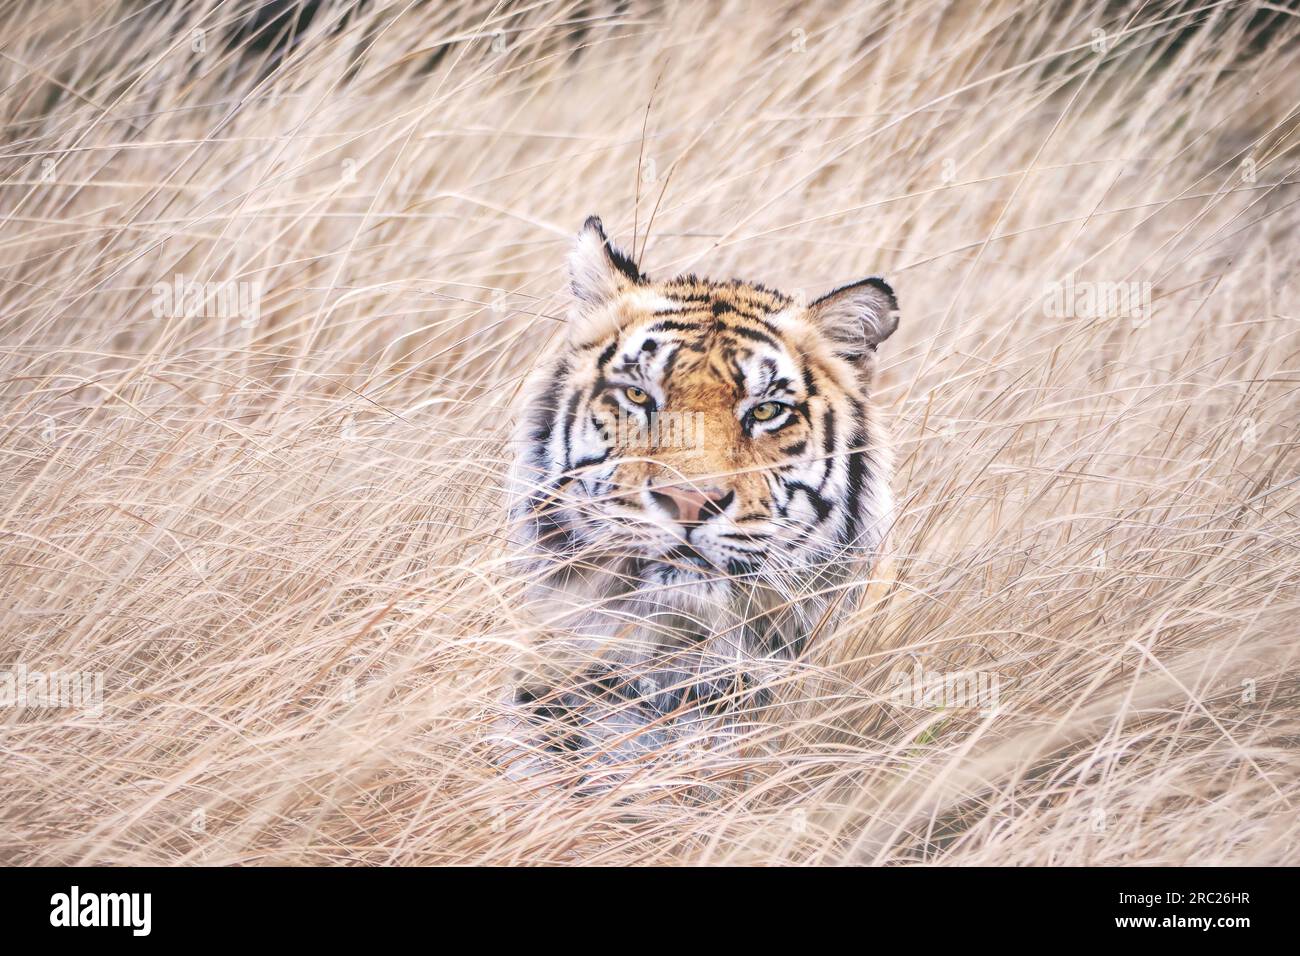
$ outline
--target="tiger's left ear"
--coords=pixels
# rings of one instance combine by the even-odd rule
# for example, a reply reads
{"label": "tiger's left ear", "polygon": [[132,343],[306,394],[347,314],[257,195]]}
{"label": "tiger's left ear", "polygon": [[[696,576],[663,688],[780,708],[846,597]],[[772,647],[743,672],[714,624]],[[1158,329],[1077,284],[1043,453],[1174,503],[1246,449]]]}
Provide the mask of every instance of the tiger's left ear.
{"label": "tiger's left ear", "polygon": [[880,277],[870,277],[837,289],[811,303],[807,310],[808,319],[830,339],[836,352],[850,362],[859,363],[871,353],[896,330],[899,321],[897,300],[893,289]]}
{"label": "tiger's left ear", "polygon": [[642,282],[643,278],[632,259],[612,244],[608,238],[598,217],[589,216],[574,241],[569,257],[569,271],[572,291],[579,305],[589,307],[597,306],[613,298],[621,292]]}

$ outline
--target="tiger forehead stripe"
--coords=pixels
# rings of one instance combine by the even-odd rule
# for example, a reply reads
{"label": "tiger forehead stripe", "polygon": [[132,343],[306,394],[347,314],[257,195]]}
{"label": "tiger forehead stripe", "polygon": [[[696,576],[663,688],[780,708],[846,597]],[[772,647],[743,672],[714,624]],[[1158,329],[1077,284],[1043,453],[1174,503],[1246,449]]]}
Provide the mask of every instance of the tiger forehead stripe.
{"label": "tiger forehead stripe", "polygon": [[598,379],[592,390],[593,395],[608,386],[605,374],[643,376],[658,380],[671,374],[688,355],[704,356],[720,346],[722,353],[709,360],[722,362],[713,371],[736,388],[738,394],[770,394],[799,398],[799,385],[811,386],[808,394],[816,393],[801,349],[788,341],[786,331],[767,319],[775,313],[754,311],[786,308],[792,300],[759,288],[694,282],[663,289],[647,324],[613,332],[597,360]]}
{"label": "tiger forehead stripe", "polygon": [[714,295],[681,301],[668,308],[653,312],[656,321],[645,330],[649,332],[677,332],[684,333],[696,339],[724,334],[766,343],[776,348],[783,347],[785,335],[780,326],[768,317],[780,312],[787,303],[765,293],[761,294],[761,307],[754,308],[755,303],[743,302],[732,296],[718,295]]}
{"label": "tiger forehead stripe", "polygon": [[793,300],[784,294],[757,283],[750,283],[737,280],[720,282],[699,279],[691,274],[662,284],[660,288],[665,296],[681,299],[692,299],[698,301],[721,298],[731,301],[779,309],[790,305]]}

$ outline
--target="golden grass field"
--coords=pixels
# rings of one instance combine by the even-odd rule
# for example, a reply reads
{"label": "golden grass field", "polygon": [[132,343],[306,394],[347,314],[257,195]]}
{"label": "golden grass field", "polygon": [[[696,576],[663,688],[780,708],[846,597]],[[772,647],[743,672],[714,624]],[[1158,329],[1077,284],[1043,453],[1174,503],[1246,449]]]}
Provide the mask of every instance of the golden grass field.
{"label": "golden grass field", "polygon": [[[1254,2],[598,2],[325,3],[284,42],[270,42],[289,19],[250,21],[248,1],[7,3],[0,15],[0,381],[0,672],[99,674],[103,707],[0,707],[0,861],[12,864],[1294,864],[1300,860],[1300,192],[1300,18],[1285,5]],[[882,347],[877,400],[895,435],[897,516],[879,583],[835,633],[823,633],[742,748],[651,769],[616,792],[579,794],[560,772],[520,783],[501,774],[490,739],[506,676],[534,635],[505,535],[503,488],[522,380],[564,335],[566,242],[590,212],[653,274],[741,275],[807,297],[873,272],[888,276],[902,302],[900,331]],[[894,676],[914,670],[997,674],[996,711],[898,705]],[[1087,302],[1103,282],[1136,291],[1128,301]]]}

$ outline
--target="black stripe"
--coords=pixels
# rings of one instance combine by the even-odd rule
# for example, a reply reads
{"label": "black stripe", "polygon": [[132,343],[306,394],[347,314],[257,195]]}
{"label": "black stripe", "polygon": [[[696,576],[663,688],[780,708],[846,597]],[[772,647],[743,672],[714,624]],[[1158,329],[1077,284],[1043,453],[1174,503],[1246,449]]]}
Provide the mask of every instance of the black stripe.
{"label": "black stripe", "polygon": [[663,320],[647,328],[646,332],[677,331],[700,331],[698,324],[694,323],[681,322],[674,320]]}
{"label": "black stripe", "polygon": [[774,348],[781,349],[781,343],[771,336],[763,332],[741,325],[729,325],[724,327],[725,330],[750,340],[762,342]]}
{"label": "black stripe", "polygon": [[[790,493],[790,500],[793,500],[794,493],[802,491],[805,495],[817,513],[817,523],[824,521],[829,514],[832,507],[831,503],[815,490],[801,482],[790,482],[786,486]],[[781,510],[783,517],[787,514],[789,501]]]}
{"label": "black stripe", "polygon": [[818,389],[815,381],[813,377],[811,366],[806,366],[803,370],[803,379],[807,395],[810,398],[818,394]]}
{"label": "black stripe", "polygon": [[606,365],[613,357],[617,350],[619,342],[616,337],[601,354],[598,359],[597,369],[603,369]]}
{"label": "black stripe", "polygon": [[765,434],[770,435],[776,435],[793,426],[800,421],[798,407],[795,407],[795,411],[789,414],[777,426],[766,429]]}
{"label": "black stripe", "polygon": [[849,454],[847,487],[846,492],[847,500],[844,543],[851,546],[857,544],[861,506],[860,497],[862,493],[867,467],[866,452],[856,451]]}
{"label": "black stripe", "polygon": [[603,453],[597,456],[583,459],[575,463],[572,470],[576,471],[588,467],[600,464],[608,460],[611,452],[607,448]]}
{"label": "black stripe", "polygon": [[[868,463],[865,451],[852,451],[849,455],[846,494],[846,511],[844,544],[851,546],[855,545],[859,530],[859,524],[862,505],[860,499],[864,486]],[[860,428],[852,435],[850,448],[866,448],[869,437],[864,428]],[[856,418],[860,421],[864,412],[861,403],[854,401],[853,412]]]}
{"label": "black stripe", "polygon": [[825,432],[822,445],[825,458],[825,467],[819,490],[824,488],[829,479],[834,462],[835,440],[836,435],[834,411],[832,407],[828,407],[823,417],[823,427]]}
{"label": "black stripe", "polygon": [[678,343],[673,343],[674,346],[668,356],[664,361],[662,372],[662,379],[667,380],[670,378],[679,358],[682,353],[680,348],[676,347]]}
{"label": "black stripe", "polygon": [[[771,535],[764,533],[726,532],[720,532],[716,537],[729,540],[758,541],[770,540]],[[762,553],[760,552],[745,552],[748,553]],[[737,549],[742,551],[745,549]]]}
{"label": "black stripe", "polygon": [[570,459],[573,429],[575,424],[577,408],[581,398],[581,392],[575,389],[569,402],[565,417],[562,434],[562,466],[565,471],[570,470]]}
{"label": "black stripe", "polygon": [[548,382],[543,399],[535,407],[533,427],[530,433],[530,441],[542,446],[542,452],[553,434],[554,417],[558,410],[558,403],[551,403],[546,400],[562,392],[565,377],[569,370],[568,362],[562,358],[556,364],[553,374]]}
{"label": "black stripe", "polygon": [[535,521],[537,543],[552,552],[571,553],[577,550],[577,540],[572,530],[561,523],[553,512],[553,507],[548,507],[537,513]]}

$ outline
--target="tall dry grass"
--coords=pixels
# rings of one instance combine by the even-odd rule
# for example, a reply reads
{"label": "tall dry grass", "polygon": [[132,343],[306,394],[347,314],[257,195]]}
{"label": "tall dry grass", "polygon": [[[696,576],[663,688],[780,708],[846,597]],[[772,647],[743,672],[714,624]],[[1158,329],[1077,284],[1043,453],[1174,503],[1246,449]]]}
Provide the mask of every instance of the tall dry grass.
{"label": "tall dry grass", "polygon": [[[12,706],[0,710],[0,859],[10,863],[946,863],[951,864],[1296,863],[1300,841],[1300,545],[1297,123],[1300,19],[1282,5],[1252,2],[749,2],[327,3],[279,43],[286,19],[249,20],[249,1],[8,4],[0,16],[0,462],[0,670],[102,674],[103,708]],[[489,736],[503,678],[532,632],[504,540],[502,486],[521,381],[563,333],[565,238],[595,211],[652,273],[738,274],[809,295],[869,273],[886,273],[901,295],[902,328],[885,347],[878,397],[896,432],[898,513],[889,548],[894,580],[818,644],[743,748],[645,772],[616,793],[577,795],[559,773],[521,784],[498,773]],[[900,706],[893,681],[914,670],[996,674],[998,710]],[[1150,293],[1153,311],[1051,307],[1065,283],[1133,282]],[[212,294],[174,308],[162,290],[179,276]]]}

